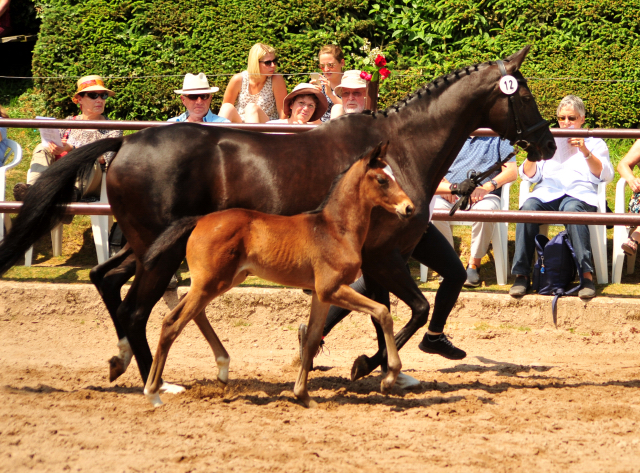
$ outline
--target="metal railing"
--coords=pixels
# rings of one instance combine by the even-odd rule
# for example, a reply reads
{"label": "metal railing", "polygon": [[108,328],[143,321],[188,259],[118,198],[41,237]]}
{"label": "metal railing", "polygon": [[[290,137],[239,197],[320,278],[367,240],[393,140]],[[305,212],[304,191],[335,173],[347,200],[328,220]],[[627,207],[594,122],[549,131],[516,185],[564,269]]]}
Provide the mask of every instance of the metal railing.
{"label": "metal railing", "polygon": [[[494,211],[482,211],[478,210],[460,211],[450,217],[447,210],[434,210],[433,220],[454,221],[472,221],[526,223],[614,225],[636,226],[640,225],[640,214],[631,214],[564,212],[552,212]],[[139,130],[146,128],[171,125],[175,122],[157,121],[125,121],[117,120],[95,121],[76,121],[52,119],[3,119],[1,123],[8,128],[110,129]],[[624,129],[568,129],[552,128],[551,133],[557,137],[578,137],[623,138],[629,139],[640,138],[640,130]],[[317,125],[250,124],[219,123],[201,123],[205,126],[239,129],[260,132],[299,133],[314,129]],[[66,214],[83,215],[112,215],[110,206],[105,204],[73,203],[66,206]],[[22,202],[0,202],[0,213],[18,213],[22,205]],[[473,136],[499,136],[492,129],[481,128],[474,131]]]}

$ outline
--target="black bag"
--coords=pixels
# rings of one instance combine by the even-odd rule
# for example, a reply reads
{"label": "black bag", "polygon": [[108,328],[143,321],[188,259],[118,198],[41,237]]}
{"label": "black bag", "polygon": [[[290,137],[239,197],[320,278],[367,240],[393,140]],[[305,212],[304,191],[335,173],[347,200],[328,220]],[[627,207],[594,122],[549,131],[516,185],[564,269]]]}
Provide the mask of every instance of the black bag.
{"label": "black bag", "polygon": [[[562,231],[550,240],[544,235],[536,235],[535,242],[538,259],[534,267],[532,289],[541,295],[554,295],[552,306],[553,321],[557,328],[557,301],[560,296],[573,294],[584,286],[584,278],[578,261],[566,231]],[[572,289],[566,290],[576,278],[577,272],[580,279],[580,284]]]}
{"label": "black bag", "polygon": [[127,241],[119,226],[117,222],[114,222],[110,230],[109,235],[109,253],[110,257],[114,256],[117,253],[124,247]]}

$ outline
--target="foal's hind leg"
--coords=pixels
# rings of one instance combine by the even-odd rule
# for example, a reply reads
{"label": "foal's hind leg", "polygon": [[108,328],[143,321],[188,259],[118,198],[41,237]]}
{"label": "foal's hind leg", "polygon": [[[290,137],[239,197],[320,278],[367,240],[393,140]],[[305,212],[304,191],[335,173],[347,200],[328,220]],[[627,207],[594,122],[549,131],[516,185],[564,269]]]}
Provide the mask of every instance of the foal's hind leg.
{"label": "foal's hind leg", "polygon": [[213,350],[218,368],[218,375],[217,379],[220,386],[225,389],[228,383],[229,366],[230,360],[228,353],[220,341],[217,335],[210,324],[207,318],[204,309],[194,319],[201,332]]}
{"label": "foal's hind leg", "polygon": [[111,383],[125,372],[131,360],[133,353],[124,328],[118,319],[117,314],[118,308],[122,302],[121,295],[121,288],[135,273],[135,256],[129,246],[125,245],[118,253],[100,265],[93,268],[90,273],[90,279],[97,289],[105,304],[115,326],[119,341],[118,342],[119,354],[109,359],[110,369],[109,379]]}
{"label": "foal's hind leg", "polygon": [[297,379],[294,388],[294,395],[307,407],[316,407],[317,403],[310,398],[307,388],[308,375],[311,369],[312,361],[319,347],[326,318],[330,305],[320,301],[315,291],[312,294],[312,301],[307,333],[307,339],[303,349],[303,357]]}
{"label": "foal's hind leg", "polygon": [[169,351],[173,343],[182,331],[188,322],[195,318],[203,312],[206,305],[213,297],[192,288],[171,313],[164,318],[155,358],[151,367],[144,391],[145,394],[155,408],[163,404],[158,394],[160,390],[162,381],[161,377]]}

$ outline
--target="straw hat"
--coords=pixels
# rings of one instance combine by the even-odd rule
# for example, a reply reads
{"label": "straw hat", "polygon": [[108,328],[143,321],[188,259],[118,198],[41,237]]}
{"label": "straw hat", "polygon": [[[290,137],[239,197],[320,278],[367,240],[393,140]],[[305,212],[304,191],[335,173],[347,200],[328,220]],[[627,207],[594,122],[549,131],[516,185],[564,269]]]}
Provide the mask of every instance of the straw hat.
{"label": "straw hat", "polygon": [[324,94],[314,85],[307,83],[301,83],[296,86],[291,93],[290,93],[285,97],[283,107],[285,115],[290,116],[292,112],[291,108],[291,104],[295,97],[299,95],[314,95],[318,100],[318,105],[315,110],[309,121],[314,121],[320,119],[328,109],[328,103]]}
{"label": "straw hat", "polygon": [[367,81],[360,77],[361,71],[359,70],[350,70],[345,72],[344,73],[341,82],[338,86],[335,87],[334,92],[337,94],[342,95],[342,88],[356,89],[361,88],[367,88]]}
{"label": "straw hat", "polygon": [[184,76],[183,88],[178,90],[174,90],[175,93],[184,95],[195,94],[214,93],[220,90],[218,87],[210,87],[206,76],[203,72],[196,75],[188,73]]}
{"label": "straw hat", "polygon": [[112,97],[116,94],[104,86],[104,82],[101,76],[97,75],[88,75],[80,78],[77,82],[77,90],[74,95],[83,92],[106,92]]}

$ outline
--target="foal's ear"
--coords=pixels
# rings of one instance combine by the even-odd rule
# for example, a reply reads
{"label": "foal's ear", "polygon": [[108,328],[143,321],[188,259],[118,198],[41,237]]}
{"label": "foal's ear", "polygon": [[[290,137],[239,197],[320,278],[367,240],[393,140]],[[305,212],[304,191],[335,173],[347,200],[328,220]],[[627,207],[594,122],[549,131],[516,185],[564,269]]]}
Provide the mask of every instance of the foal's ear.
{"label": "foal's ear", "polygon": [[383,144],[382,142],[378,143],[374,149],[370,152],[368,156],[369,160],[368,166],[372,168],[381,167],[380,161],[386,156],[389,143],[388,141]]}
{"label": "foal's ear", "polygon": [[519,51],[513,54],[505,59],[507,61],[506,68],[508,73],[512,74],[519,70],[531,47],[530,45],[527,45]]}

